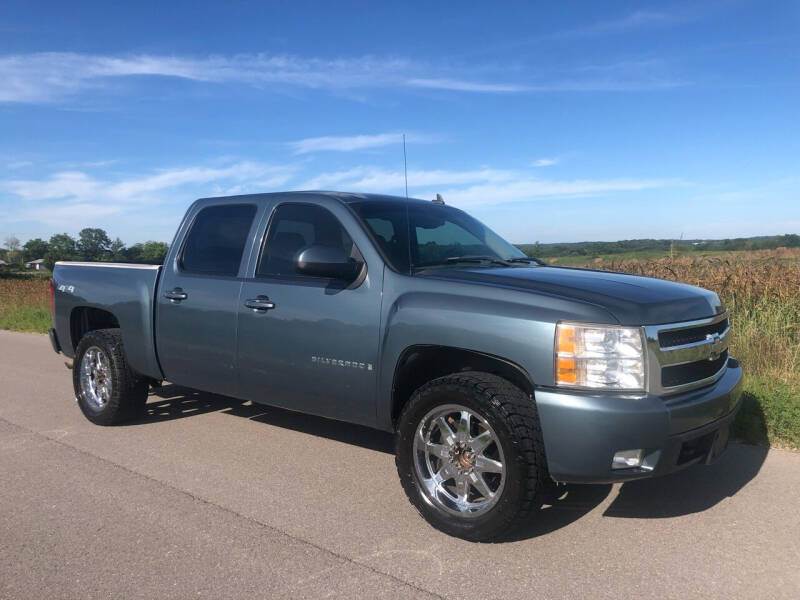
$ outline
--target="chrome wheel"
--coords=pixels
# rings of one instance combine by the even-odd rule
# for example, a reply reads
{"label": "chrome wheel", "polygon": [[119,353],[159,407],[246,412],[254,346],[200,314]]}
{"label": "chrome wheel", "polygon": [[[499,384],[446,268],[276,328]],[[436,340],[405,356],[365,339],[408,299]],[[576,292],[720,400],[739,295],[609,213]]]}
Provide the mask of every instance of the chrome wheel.
{"label": "chrome wheel", "polygon": [[92,346],[84,353],[80,367],[80,377],[81,391],[87,403],[95,410],[102,410],[110,400],[112,392],[111,367],[109,358],[103,350],[96,346]]}
{"label": "chrome wheel", "polygon": [[428,413],[421,421],[416,431],[413,450],[416,476],[420,484],[420,491],[427,502],[448,513],[464,517],[473,517],[483,514],[495,504],[501,495],[505,483],[506,471],[501,445],[494,431],[485,419],[466,407],[453,404],[438,407]]}

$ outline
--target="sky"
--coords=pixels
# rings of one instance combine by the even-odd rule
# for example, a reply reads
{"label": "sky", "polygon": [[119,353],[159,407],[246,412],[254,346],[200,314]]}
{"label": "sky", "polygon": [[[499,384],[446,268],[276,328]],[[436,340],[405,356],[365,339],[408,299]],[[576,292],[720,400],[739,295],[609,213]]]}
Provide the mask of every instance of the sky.
{"label": "sky", "polygon": [[651,238],[719,238],[800,232],[800,3],[794,1],[624,2],[303,2],[41,2],[5,0],[0,4],[0,242],[11,234],[22,240],[98,226],[129,244],[152,239],[170,242],[185,209],[197,197],[305,189],[405,194],[402,137],[406,134],[409,195],[431,199],[438,193],[515,243]]}

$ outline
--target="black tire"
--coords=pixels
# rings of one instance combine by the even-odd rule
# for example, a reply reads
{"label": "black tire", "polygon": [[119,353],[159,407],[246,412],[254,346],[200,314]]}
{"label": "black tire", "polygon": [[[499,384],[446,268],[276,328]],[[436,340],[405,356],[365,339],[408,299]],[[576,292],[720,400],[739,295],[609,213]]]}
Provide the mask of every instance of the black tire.
{"label": "black tire", "polygon": [[[135,417],[143,411],[148,395],[148,381],[134,372],[129,366],[126,359],[119,329],[102,329],[90,331],[81,338],[75,352],[73,372],[73,385],[77,401],[85,417],[97,425],[115,425]],[[102,407],[94,406],[85,395],[81,383],[81,370],[84,356],[90,348],[99,348],[108,359],[111,390],[108,399]]]}
{"label": "black tire", "polygon": [[[463,372],[445,376],[429,382],[416,391],[400,413],[396,441],[396,464],[402,485],[410,501],[424,518],[436,528],[450,535],[473,541],[492,541],[525,524],[533,513],[540,508],[550,480],[547,469],[539,419],[533,398],[506,380],[491,374],[479,372]],[[487,421],[496,435],[497,443],[501,445],[506,468],[505,481],[498,499],[479,516],[465,517],[447,512],[432,502],[425,494],[415,466],[414,438],[418,428],[427,415],[438,407],[455,404],[466,407]]]}

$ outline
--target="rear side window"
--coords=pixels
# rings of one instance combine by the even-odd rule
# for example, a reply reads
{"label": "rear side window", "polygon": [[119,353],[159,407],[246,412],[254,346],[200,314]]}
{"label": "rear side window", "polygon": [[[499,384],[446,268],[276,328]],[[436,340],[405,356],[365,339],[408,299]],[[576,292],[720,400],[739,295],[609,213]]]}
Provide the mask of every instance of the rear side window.
{"label": "rear side window", "polygon": [[196,216],[186,239],[181,259],[181,265],[184,271],[235,276],[238,272],[251,225],[256,212],[256,206],[248,204],[211,206],[203,209]]}
{"label": "rear side window", "polygon": [[298,275],[295,269],[295,258],[300,251],[312,245],[320,245],[341,248],[345,255],[351,256],[353,252],[353,241],[335,216],[326,209],[315,205],[303,204],[282,204],[276,210],[272,218],[268,234],[257,269],[256,274],[260,276],[289,275]]}

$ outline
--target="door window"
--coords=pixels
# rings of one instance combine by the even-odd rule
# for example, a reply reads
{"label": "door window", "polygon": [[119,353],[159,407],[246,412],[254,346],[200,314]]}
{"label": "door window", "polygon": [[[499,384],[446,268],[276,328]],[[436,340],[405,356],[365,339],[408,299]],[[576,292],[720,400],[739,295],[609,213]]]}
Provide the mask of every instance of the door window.
{"label": "door window", "polygon": [[181,266],[184,271],[202,273],[233,276],[237,275],[252,222],[256,212],[256,206],[251,204],[213,206],[202,209],[196,216],[186,239],[181,258]]}
{"label": "door window", "polygon": [[312,245],[322,245],[341,249],[348,256],[352,256],[354,249],[353,241],[335,216],[326,209],[315,205],[305,204],[282,204],[276,210],[272,218],[269,229],[256,272],[257,276],[300,276],[295,269],[295,258],[300,251]]}

